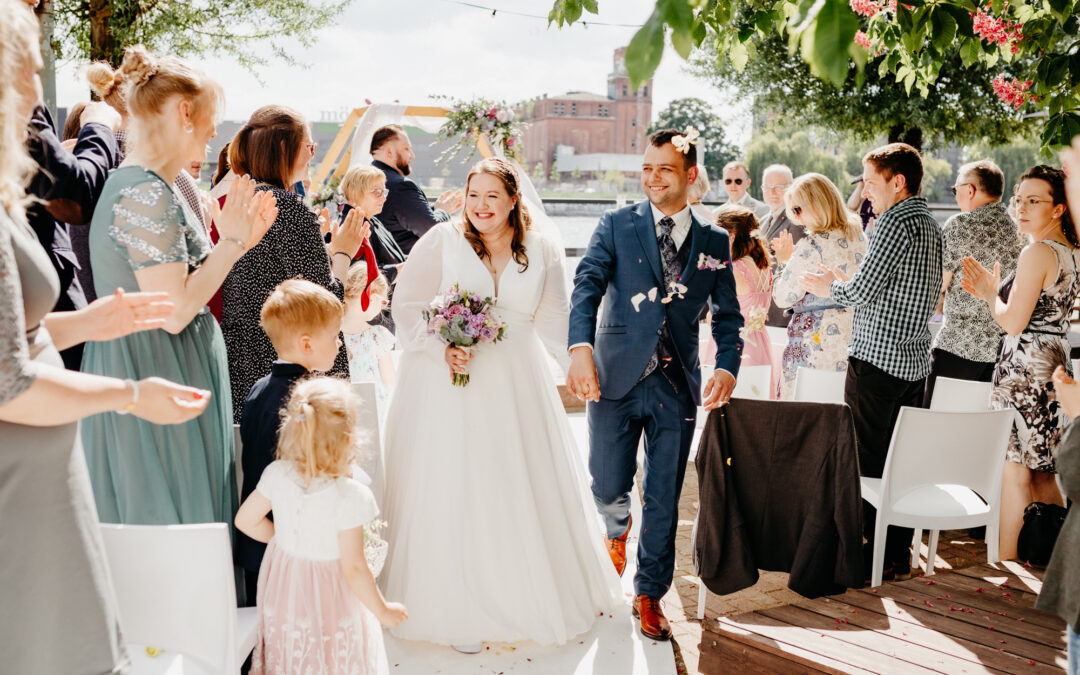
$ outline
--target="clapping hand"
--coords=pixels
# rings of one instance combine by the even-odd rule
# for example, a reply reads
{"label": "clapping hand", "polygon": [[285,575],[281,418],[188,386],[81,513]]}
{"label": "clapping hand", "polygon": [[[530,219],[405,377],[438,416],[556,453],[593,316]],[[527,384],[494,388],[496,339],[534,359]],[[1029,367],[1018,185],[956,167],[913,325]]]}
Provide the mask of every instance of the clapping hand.
{"label": "clapping hand", "polygon": [[785,265],[791,259],[794,249],[794,241],[789,231],[782,231],[779,236],[769,241],[778,262]]}
{"label": "clapping hand", "polygon": [[236,178],[228,192],[224,208],[219,208],[216,201],[211,201],[211,216],[222,239],[233,239],[244,243],[245,249],[249,249],[259,243],[276,219],[277,215],[276,197],[268,190],[256,193],[254,183],[247,175]]}
{"label": "clapping hand", "polygon": [[174,383],[159,377],[152,377],[139,381],[139,398],[131,414],[155,424],[176,424],[186,422],[200,415],[210,402],[211,392]]}
{"label": "clapping hand", "polygon": [[167,317],[175,310],[167,292],[156,292],[125,293],[122,288],[118,288],[114,294],[99,298],[82,310],[85,325],[88,329],[87,339],[93,341],[109,341],[137,332],[164,327]]}
{"label": "clapping hand", "polygon": [[330,254],[343,253],[354,259],[362,243],[370,234],[370,224],[364,217],[363,210],[354,209],[349,212],[341,223],[331,226],[331,241],[329,245]]}
{"label": "clapping hand", "polygon": [[830,286],[833,281],[846,281],[849,279],[837,266],[831,269],[819,264],[819,274],[807,273],[801,276],[799,280],[801,286],[808,292],[816,296],[823,298],[831,297],[831,293]]}
{"label": "clapping hand", "polygon": [[324,208],[319,212],[318,217],[319,227],[320,233],[323,237],[331,231],[331,225],[330,212],[328,208]]}
{"label": "clapping hand", "polygon": [[459,190],[450,190],[441,194],[435,202],[435,207],[452,214],[460,210],[464,204],[464,194]]}
{"label": "clapping hand", "polygon": [[728,372],[723,370],[714,370],[711,377],[706,384],[704,395],[703,407],[707,410],[712,410],[728,403],[735,387],[736,381],[734,377]]}
{"label": "clapping hand", "polygon": [[1001,278],[1000,271],[1000,263],[995,263],[994,270],[992,274],[976,260],[970,256],[964,258],[962,262],[963,275],[961,281],[962,286],[964,290],[980,298],[989,304],[995,301]]}

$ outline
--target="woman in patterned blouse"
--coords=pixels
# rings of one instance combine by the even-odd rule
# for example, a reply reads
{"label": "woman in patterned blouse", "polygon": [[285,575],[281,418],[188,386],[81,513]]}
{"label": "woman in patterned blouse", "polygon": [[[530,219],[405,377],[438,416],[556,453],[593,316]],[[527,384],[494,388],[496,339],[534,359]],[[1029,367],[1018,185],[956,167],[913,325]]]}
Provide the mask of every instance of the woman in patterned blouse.
{"label": "woman in patterned blouse", "polygon": [[[307,176],[315,151],[308,124],[301,114],[288,107],[272,105],[258,109],[231,141],[229,157],[231,168],[237,175],[247,175],[259,183],[258,190],[270,192],[277,199],[277,218],[261,242],[246,252],[233,268],[222,286],[222,329],[228,354],[234,418],[238,423],[244,401],[255,382],[269,373],[276,354],[259,321],[262,304],[278,284],[288,279],[303,278],[326,288],[341,299],[350,264],[368,230],[361,218],[351,215],[334,230],[330,245],[324,244],[318,217],[290,187]],[[347,358],[343,349],[339,354],[332,373],[348,376]]]}
{"label": "woman in patterned blouse", "polygon": [[783,353],[780,398],[788,401],[794,397],[796,376],[799,367],[844,372],[847,366],[847,348],[852,336],[853,310],[807,292],[799,282],[804,273],[816,273],[821,264],[830,269],[838,266],[850,276],[860,267],[867,248],[867,240],[856,217],[846,209],[840,192],[830,180],[821,174],[811,173],[799,177],[785,193],[788,215],[793,222],[806,228],[808,234],[795,245],[789,232],[782,233],[774,251],[778,262],[772,297],[780,308],[792,307],[794,312],[788,326],[789,342]]}

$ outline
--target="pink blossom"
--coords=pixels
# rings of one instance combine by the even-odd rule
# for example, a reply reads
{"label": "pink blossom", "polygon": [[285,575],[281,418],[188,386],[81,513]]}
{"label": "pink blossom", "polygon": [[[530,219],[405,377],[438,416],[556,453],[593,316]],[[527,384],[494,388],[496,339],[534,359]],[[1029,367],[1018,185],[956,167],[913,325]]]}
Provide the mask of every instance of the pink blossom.
{"label": "pink blossom", "polygon": [[882,10],[882,3],[875,0],[849,0],[849,4],[855,13],[863,16],[872,17]]}
{"label": "pink blossom", "polygon": [[856,32],[854,39],[855,43],[861,46],[869,51],[871,49],[871,45],[869,37],[864,31],[860,30]]}
{"label": "pink blossom", "polygon": [[980,8],[972,14],[973,24],[973,32],[988,43],[1003,46],[1009,46],[1012,53],[1018,53],[1020,43],[1023,39],[1022,24],[1009,21],[1003,18],[996,18],[986,10]]}
{"label": "pink blossom", "polygon": [[1036,98],[1027,93],[1027,89],[1034,83],[1030,80],[1022,82],[1011,78],[1007,81],[1004,73],[1000,73],[993,79],[991,83],[995,93],[999,99],[1009,104],[1013,105],[1014,109],[1018,109],[1024,105],[1029,100],[1033,100]]}
{"label": "pink blossom", "polygon": [[506,147],[510,148],[514,146],[517,140],[513,138],[509,138],[506,142]]}

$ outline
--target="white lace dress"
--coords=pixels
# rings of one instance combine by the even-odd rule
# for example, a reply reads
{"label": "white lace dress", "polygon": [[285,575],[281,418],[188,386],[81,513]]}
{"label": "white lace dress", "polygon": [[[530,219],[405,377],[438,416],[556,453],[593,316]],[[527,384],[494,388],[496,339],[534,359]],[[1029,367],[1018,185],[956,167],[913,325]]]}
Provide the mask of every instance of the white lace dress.
{"label": "white lace dress", "polygon": [[496,310],[508,327],[504,341],[475,348],[469,368],[471,382],[465,387],[452,386],[442,342],[428,334],[421,314],[435,296],[456,282],[469,292],[496,297],[496,282],[453,223],[437,225],[416,243],[398,279],[392,312],[404,350],[387,418],[385,514],[389,554],[381,579],[385,595],[406,605],[410,618],[392,631],[398,637],[450,645],[486,641],[560,644],[589,629],[599,615],[623,600],[617,576],[604,548],[597,513],[587,487],[587,469],[573,439],[543,350],[566,360],[569,302],[561,252],[551,240],[531,231],[525,238],[529,267],[523,271],[512,259],[499,277]]}
{"label": "white lace dress", "polygon": [[379,514],[372,492],[356,479],[316,479],[306,486],[292,463],[279,460],[268,465],[255,489],[271,501],[276,533],[267,546],[258,581],[259,640],[252,655],[252,674],[384,675],[388,670],[380,623],[350,588],[340,565],[339,532],[368,524]]}

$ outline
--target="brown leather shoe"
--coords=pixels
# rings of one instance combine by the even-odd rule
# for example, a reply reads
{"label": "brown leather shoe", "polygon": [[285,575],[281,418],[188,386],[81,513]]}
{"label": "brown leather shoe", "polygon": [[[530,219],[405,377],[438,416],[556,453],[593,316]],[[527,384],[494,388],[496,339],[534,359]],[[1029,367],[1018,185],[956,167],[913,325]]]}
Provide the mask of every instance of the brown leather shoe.
{"label": "brown leather shoe", "polygon": [[633,616],[640,619],[640,631],[644,636],[657,640],[669,640],[671,636],[670,625],[663,613],[660,600],[644,595],[637,595],[633,602]]}
{"label": "brown leather shoe", "polygon": [[626,530],[621,537],[614,539],[606,539],[606,544],[609,555],[614,566],[620,578],[624,571],[626,564],[626,544],[632,523],[632,515]]}

